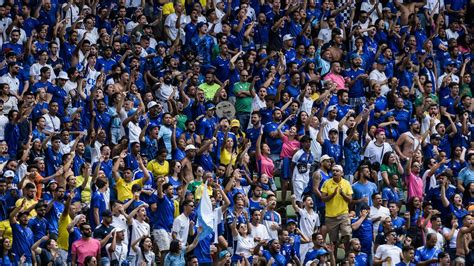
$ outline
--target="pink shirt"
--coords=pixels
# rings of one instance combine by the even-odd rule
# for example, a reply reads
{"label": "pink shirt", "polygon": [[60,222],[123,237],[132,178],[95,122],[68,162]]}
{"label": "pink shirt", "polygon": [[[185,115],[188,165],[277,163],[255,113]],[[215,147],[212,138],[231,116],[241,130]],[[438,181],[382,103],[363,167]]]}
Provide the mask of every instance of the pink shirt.
{"label": "pink shirt", "polygon": [[337,87],[338,90],[343,89],[345,89],[345,82],[344,78],[340,75],[335,74],[331,72],[324,77],[324,80],[330,80],[336,83]]}
{"label": "pink shirt", "polygon": [[280,156],[280,158],[292,158],[294,154],[300,147],[300,143],[299,141],[295,139],[290,141],[288,137],[289,136],[284,135],[282,138],[283,144]]}
{"label": "pink shirt", "polygon": [[417,176],[412,173],[410,173],[410,174],[407,178],[408,195],[408,199],[410,199],[416,196],[423,200],[423,182],[422,178]]}
{"label": "pink shirt", "polygon": [[76,259],[79,266],[83,266],[84,265],[84,261],[87,256],[93,256],[97,258],[97,257],[100,253],[101,246],[99,240],[92,238],[85,240],[82,238],[73,243],[71,252],[72,254],[76,254]]}
{"label": "pink shirt", "polygon": [[261,174],[265,174],[269,176],[271,178],[273,178],[274,164],[272,160],[268,157],[266,157],[261,155],[257,158],[258,162],[258,166],[260,169]]}

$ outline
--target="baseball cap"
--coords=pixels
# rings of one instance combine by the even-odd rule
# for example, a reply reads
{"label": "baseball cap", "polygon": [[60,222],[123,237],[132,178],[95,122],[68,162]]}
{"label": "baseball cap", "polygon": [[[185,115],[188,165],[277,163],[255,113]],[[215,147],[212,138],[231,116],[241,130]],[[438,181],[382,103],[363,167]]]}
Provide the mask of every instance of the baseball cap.
{"label": "baseball cap", "polygon": [[3,175],[5,178],[10,177],[14,177],[15,175],[15,173],[11,170],[7,170]]}
{"label": "baseball cap", "polygon": [[191,150],[197,150],[197,148],[192,144],[188,144],[185,148],[185,152]]}
{"label": "baseball cap", "polygon": [[361,56],[357,53],[353,53],[352,55],[351,53],[350,59],[352,60],[357,58],[361,58]]}
{"label": "baseball cap", "polygon": [[384,58],[381,58],[377,60],[377,63],[380,64],[385,64],[383,65],[387,64],[387,62]]}
{"label": "baseball cap", "polygon": [[147,104],[147,108],[150,109],[158,105],[157,102],[153,101],[151,101]]}
{"label": "baseball cap", "polygon": [[329,130],[329,133],[336,132],[334,133],[338,133],[338,129],[334,128],[333,128]]}
{"label": "baseball cap", "polygon": [[321,155],[320,162],[322,162],[326,160],[332,160],[334,159],[326,154],[322,156]]}
{"label": "baseball cap", "polygon": [[441,136],[437,133],[432,134],[430,135],[430,139],[441,139]]}
{"label": "baseball cap", "polygon": [[210,103],[206,104],[206,109],[211,110],[212,109],[216,109],[216,107],[213,103]]}
{"label": "baseball cap", "polygon": [[230,128],[235,127],[240,127],[240,123],[239,120],[235,119],[234,118],[231,122],[230,126],[232,127]]}
{"label": "baseball cap", "polygon": [[328,112],[330,112],[334,110],[337,110],[337,106],[336,105],[332,105],[328,107]]}
{"label": "baseball cap", "polygon": [[294,39],[294,38],[291,34],[287,34],[283,36],[283,42]]}
{"label": "baseball cap", "polygon": [[286,223],[286,225],[288,225],[292,223],[297,224],[296,220],[292,219],[288,219]]}

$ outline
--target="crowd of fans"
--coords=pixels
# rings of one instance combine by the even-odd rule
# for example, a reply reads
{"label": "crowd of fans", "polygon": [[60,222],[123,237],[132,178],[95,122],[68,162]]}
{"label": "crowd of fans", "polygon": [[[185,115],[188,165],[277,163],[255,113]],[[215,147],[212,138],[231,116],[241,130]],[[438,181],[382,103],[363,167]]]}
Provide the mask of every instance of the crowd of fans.
{"label": "crowd of fans", "polygon": [[474,265],[474,127],[472,95],[474,2],[465,0],[175,0],[3,0],[0,9],[0,266],[9,265],[304,265]]}

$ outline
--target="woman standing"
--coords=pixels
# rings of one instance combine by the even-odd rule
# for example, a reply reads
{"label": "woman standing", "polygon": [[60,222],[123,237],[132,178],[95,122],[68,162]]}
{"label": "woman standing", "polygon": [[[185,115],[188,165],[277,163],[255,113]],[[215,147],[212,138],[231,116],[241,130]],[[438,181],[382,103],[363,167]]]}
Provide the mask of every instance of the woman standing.
{"label": "woman standing", "polygon": [[[64,263],[58,251],[58,245],[55,239],[50,239],[49,236],[45,236],[35,242],[31,248],[32,254],[34,254],[33,258],[39,256],[41,263],[40,265],[55,266],[63,266]],[[41,248],[40,245],[45,242],[45,248]]]}

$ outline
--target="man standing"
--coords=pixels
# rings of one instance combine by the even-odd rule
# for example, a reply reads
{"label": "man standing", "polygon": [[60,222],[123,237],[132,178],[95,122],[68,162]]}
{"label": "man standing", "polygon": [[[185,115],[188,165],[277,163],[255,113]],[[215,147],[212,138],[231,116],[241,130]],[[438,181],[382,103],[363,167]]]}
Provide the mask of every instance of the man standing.
{"label": "man standing", "polygon": [[398,139],[395,146],[394,145],[395,150],[402,160],[408,160],[412,155],[416,147],[420,144],[421,138],[420,134],[421,128],[420,124],[418,120],[414,118],[410,122],[410,130],[402,134]]}
{"label": "man standing", "polygon": [[[318,232],[320,226],[320,222],[318,214],[314,210],[314,204],[311,195],[304,196],[303,201],[303,208],[299,208],[296,202],[296,196],[292,194],[292,205],[295,210],[300,216],[300,225],[303,235],[308,236]],[[301,244],[300,249],[301,261],[304,261],[305,256],[308,251],[313,247],[312,243],[308,243],[306,244]]]}
{"label": "man standing", "polygon": [[293,173],[292,178],[294,195],[296,196],[296,201],[301,202],[304,193],[306,192],[308,184],[310,180],[310,168],[314,160],[314,158],[310,151],[311,143],[312,139],[308,135],[304,135],[300,140],[302,148],[295,153],[292,159]]}
{"label": "man standing", "polygon": [[183,201],[183,212],[178,216],[174,220],[172,228],[172,239],[179,239],[183,245],[183,246],[187,246],[188,235],[193,235],[194,229],[194,223],[189,217],[193,212],[195,207],[194,202],[190,200]]}
{"label": "man standing", "polygon": [[71,252],[72,260],[71,265],[74,266],[78,265],[79,266],[84,266],[84,261],[87,256],[93,256],[98,260],[96,261],[101,261],[101,245],[99,240],[92,238],[92,229],[90,225],[86,223],[80,225],[81,235],[82,233],[82,238],[76,241],[72,245]]}
{"label": "man standing", "polygon": [[339,240],[347,245],[352,232],[349,215],[349,204],[352,199],[353,191],[349,181],[343,179],[343,168],[339,165],[332,166],[332,178],[326,181],[321,189],[322,195],[322,199],[326,204],[326,224],[330,239],[332,243],[337,243]]}
{"label": "man standing", "polygon": [[383,159],[384,154],[390,151],[393,151],[390,144],[385,141],[386,139],[385,130],[382,128],[378,128],[375,132],[375,140],[372,140],[367,146],[364,155],[365,158],[369,159],[371,164],[377,162],[381,164]]}
{"label": "man standing", "polygon": [[[10,225],[12,229],[12,234],[14,241],[13,240],[12,250],[15,255],[15,261],[18,262],[23,255],[25,257],[25,261],[24,265],[32,265],[32,260],[31,247],[34,243],[33,234],[32,230],[28,226],[28,215],[30,214],[30,210],[35,206],[26,207],[26,199],[23,199],[20,205],[15,208],[11,213],[9,217]],[[11,265],[13,265],[13,261],[10,261]],[[3,264],[7,263],[3,260]],[[19,221],[18,223],[17,218]]]}
{"label": "man standing", "polygon": [[397,265],[401,260],[401,256],[402,252],[401,248],[395,245],[397,241],[397,235],[395,231],[391,230],[386,233],[386,244],[381,245],[377,247],[373,262],[379,264],[383,263],[384,266]]}

